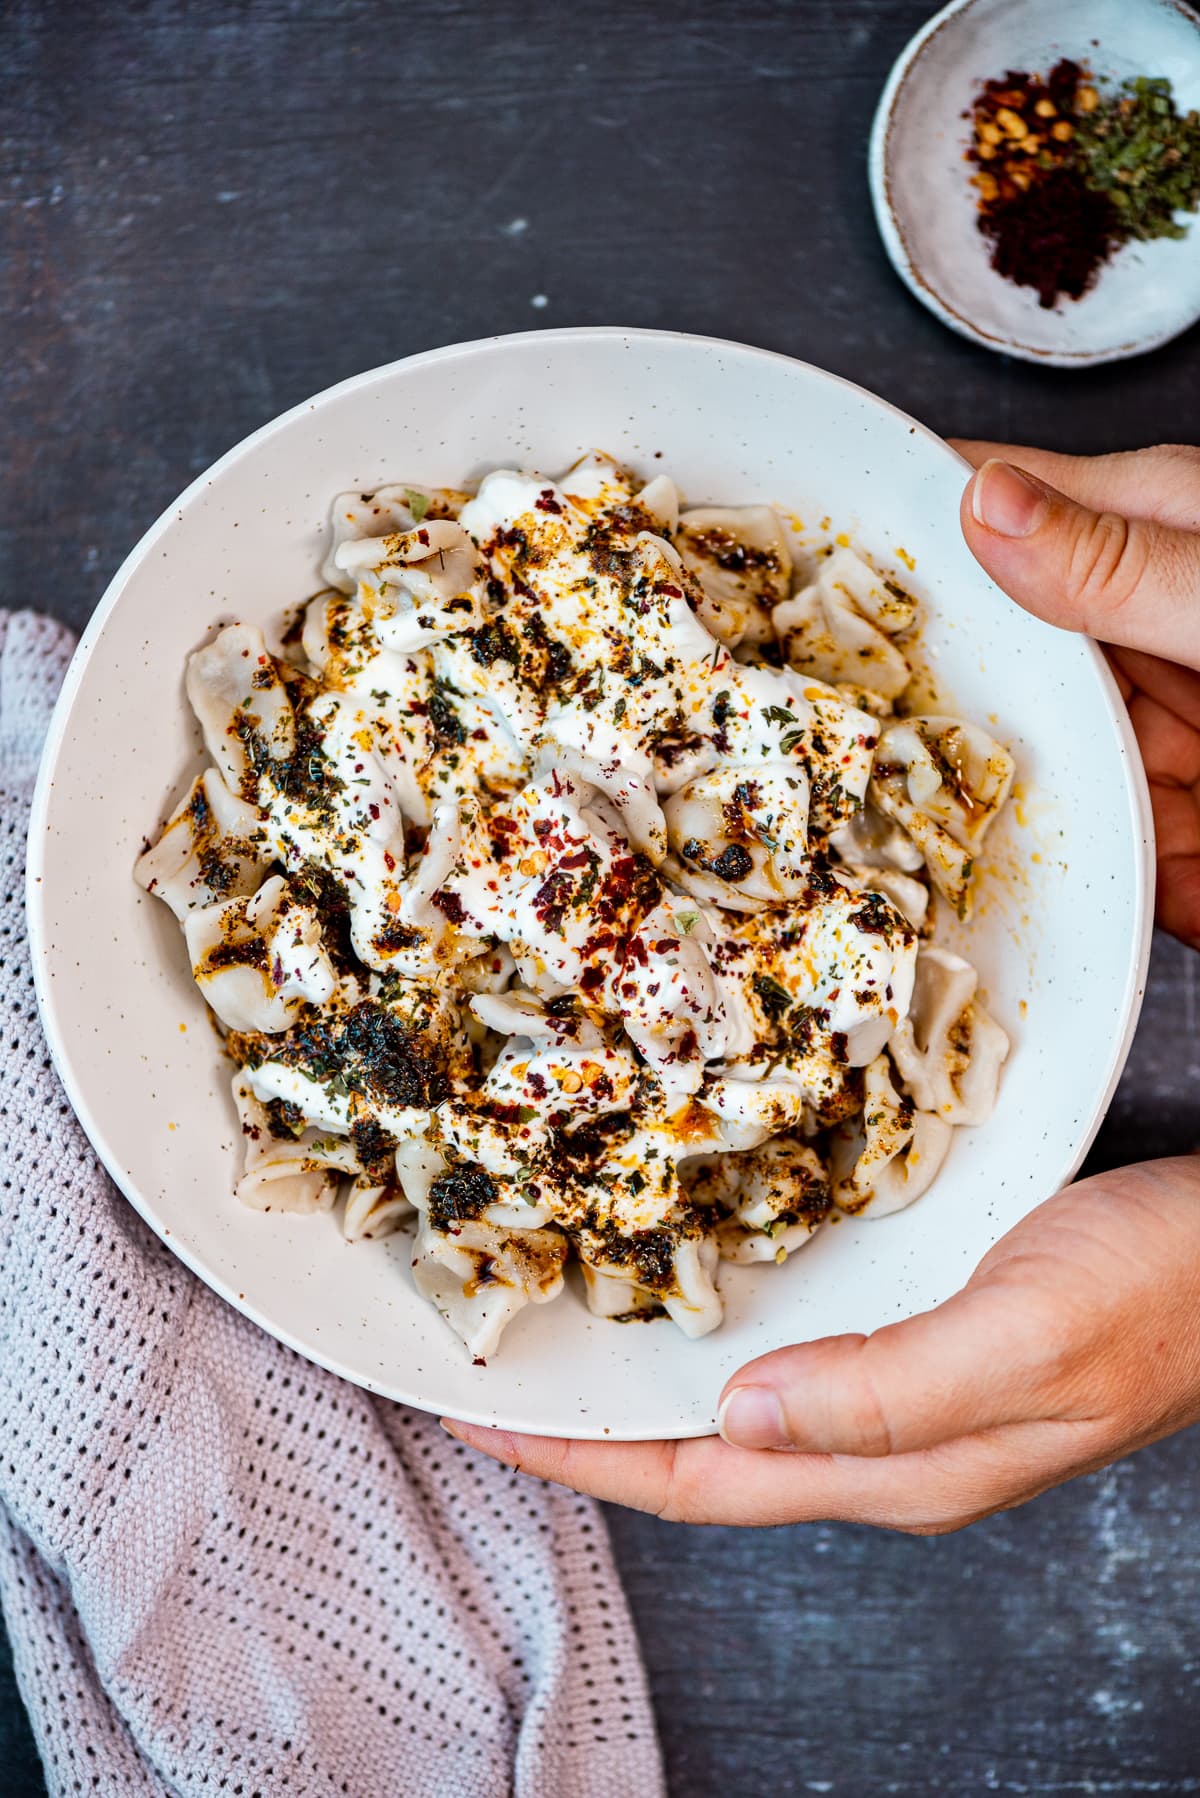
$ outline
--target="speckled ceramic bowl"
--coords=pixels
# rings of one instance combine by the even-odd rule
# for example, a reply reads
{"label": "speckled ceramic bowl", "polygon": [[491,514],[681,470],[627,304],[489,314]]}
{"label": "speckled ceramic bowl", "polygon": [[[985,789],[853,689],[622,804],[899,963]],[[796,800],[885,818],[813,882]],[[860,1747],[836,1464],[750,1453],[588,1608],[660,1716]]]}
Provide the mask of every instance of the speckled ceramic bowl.
{"label": "speckled ceramic bowl", "polygon": [[952,329],[989,348],[1039,363],[1074,368],[1135,356],[1170,340],[1200,319],[1200,218],[1185,239],[1126,245],[1100,272],[1095,287],[1081,299],[1043,310],[1034,291],[1011,284],[990,268],[988,243],[977,229],[976,198],[962,154],[971,142],[970,105],[981,82],[1012,68],[1045,72],[1064,54],[1086,64],[1099,76],[1119,80],[1142,73],[1170,77],[1180,108],[1200,106],[1200,21],[1184,0],[952,0],[912,39],[895,64],[877,108],[870,148],[870,180],[877,221],[890,258],[910,290]]}
{"label": "speckled ceramic bowl", "polygon": [[[77,1113],[120,1188],[179,1257],[241,1311],[305,1355],[383,1394],[465,1418],[560,1434],[640,1438],[709,1432],[723,1380],[747,1358],[800,1337],[871,1328],[946,1298],[996,1237],[1070,1176],[1099,1122],[1124,1059],[1140,1001],[1149,939],[1149,822],[1140,766],[1106,665],[1090,644],[1034,622],[999,595],[965,550],[957,520],[965,467],[943,442],[867,392],[812,367],[738,345],[665,334],[588,329],[513,336],[431,352],[349,380],[270,423],[203,474],[145,536],[113,580],[71,667],[50,735],[32,822],[29,901],[40,1001],[51,1048]],[[290,1218],[247,1211],[231,1195],[242,1152],[225,1063],[188,970],[181,934],[167,909],[134,886],[132,861],[201,759],[182,680],[186,655],[231,615],[266,622],[314,590],[330,496],[400,478],[456,485],[500,463],[559,471],[590,445],[678,479],[691,500],[777,501],[814,543],[845,530],[926,602],[925,642],[941,688],[1014,748],[1019,797],[988,843],[979,913],[965,941],[1014,1047],[993,1120],[957,1137],[940,1180],[913,1208],[891,1218],[829,1226],[783,1268],[724,1268],[725,1326],[694,1344],[665,1322],[619,1325],[590,1318],[577,1291],[517,1318],[491,1365],[478,1368],[410,1283],[408,1236],[348,1246],[334,1217]]]}

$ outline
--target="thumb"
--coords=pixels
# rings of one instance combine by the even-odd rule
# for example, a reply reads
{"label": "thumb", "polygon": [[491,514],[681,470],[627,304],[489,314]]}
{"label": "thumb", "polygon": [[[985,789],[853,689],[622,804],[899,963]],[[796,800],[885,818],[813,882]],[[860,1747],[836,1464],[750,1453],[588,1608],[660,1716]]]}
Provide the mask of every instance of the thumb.
{"label": "thumb", "polygon": [[1051,624],[1200,668],[1200,535],[1147,520],[1091,510],[1011,463],[991,458],[976,472],[962,496],[961,523],[968,546],[989,575],[1022,607]]}
{"label": "thumb", "polygon": [[877,1456],[912,1452],[1008,1423],[1027,1421],[1045,1415],[1044,1345],[1002,1292],[983,1284],[972,1284],[937,1309],[872,1333],[829,1338],[772,1352],[743,1367],[727,1384],[718,1411],[719,1430],[726,1441],[743,1448],[789,1448],[808,1453]]}

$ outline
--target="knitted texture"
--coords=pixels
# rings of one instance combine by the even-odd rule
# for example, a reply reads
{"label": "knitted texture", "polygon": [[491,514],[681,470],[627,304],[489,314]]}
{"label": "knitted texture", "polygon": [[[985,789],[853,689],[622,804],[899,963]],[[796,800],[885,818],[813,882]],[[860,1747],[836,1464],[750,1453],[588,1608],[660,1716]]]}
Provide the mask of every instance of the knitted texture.
{"label": "knitted texture", "polygon": [[0,614],[0,1099],[4,1142],[0,1196],[0,1590],[20,1683],[54,1794],[349,1794],[353,1798],[653,1797],[664,1790],[644,1673],[599,1513],[591,1502],[509,1471],[446,1437],[432,1417],[377,1399],[300,1359],[241,1317],[174,1261],[107,1179],[68,1105],[48,1058],[35,1006],[23,911],[24,846],[36,757],[72,645],[61,627],[30,614]]}

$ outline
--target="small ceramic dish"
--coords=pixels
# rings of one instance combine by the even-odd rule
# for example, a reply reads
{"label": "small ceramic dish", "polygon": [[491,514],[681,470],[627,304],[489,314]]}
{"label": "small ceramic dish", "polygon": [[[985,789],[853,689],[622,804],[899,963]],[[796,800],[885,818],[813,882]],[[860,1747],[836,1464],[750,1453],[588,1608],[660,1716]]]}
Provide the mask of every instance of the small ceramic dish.
{"label": "small ceramic dish", "polygon": [[988,242],[977,228],[976,196],[962,155],[972,139],[968,115],[979,84],[1012,68],[1045,73],[1061,56],[1073,57],[1102,79],[1119,81],[1139,74],[1168,77],[1180,110],[1200,106],[1200,20],[1181,0],[958,0],[952,0],[912,39],[893,67],[876,112],[870,147],[870,182],[877,220],[890,260],[911,291],[951,329],[991,349],[1033,362],[1068,367],[1092,365],[1142,354],[1178,335],[1200,318],[1200,217],[1182,239],[1127,244],[1101,269],[1094,287],[1079,300],[1062,299],[1056,309],[1041,309],[1036,292],[1010,283],[990,267]]}
{"label": "small ceramic dish", "polygon": [[[941,440],[873,395],[808,365],[738,345],[669,334],[590,329],[525,334],[429,352],[349,380],[277,419],[223,457],[168,509],[119,570],[83,638],[52,723],[31,825],[29,911],[39,996],[49,1044],[75,1110],[114,1179],[171,1250],[237,1308],[299,1352],[383,1395],[462,1418],[551,1434],[634,1439],[708,1433],[723,1380],[751,1357],[800,1338],[875,1327],[946,1299],[997,1237],[1071,1176],[1103,1115],[1133,1035],[1149,951],[1151,861],[1146,785],[1124,710],[1103,658],[1091,643],[1038,623],[1001,596],[965,549],[957,514],[967,467]],[[183,682],[186,655],[232,617],[267,625],[317,588],[331,497],[398,479],[457,486],[498,465],[560,471],[596,444],[647,472],[669,471],[693,503],[775,501],[813,548],[843,531],[922,600],[924,650],[944,695],[1010,745],[1018,765],[1017,796],[986,843],[976,918],[946,940],[967,950],[1013,1046],[992,1119],[960,1132],[932,1190],[897,1217],[831,1224],[783,1268],[723,1265],[724,1325],[697,1343],[664,1322],[618,1324],[590,1316],[577,1291],[521,1313],[488,1366],[477,1366],[410,1280],[411,1236],[348,1244],[334,1215],[299,1217],[250,1211],[232,1196],[243,1150],[224,1060],[169,910],[134,884],[133,861],[203,762]]]}

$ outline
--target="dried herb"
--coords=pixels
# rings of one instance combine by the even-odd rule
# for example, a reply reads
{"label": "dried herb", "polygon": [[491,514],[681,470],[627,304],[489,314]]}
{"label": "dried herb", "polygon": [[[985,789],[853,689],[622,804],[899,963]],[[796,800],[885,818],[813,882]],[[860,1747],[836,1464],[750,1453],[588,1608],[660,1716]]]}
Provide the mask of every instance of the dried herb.
{"label": "dried herb", "polygon": [[452,1224],[478,1218],[488,1206],[496,1202],[499,1196],[495,1182],[486,1169],[476,1162],[462,1162],[437,1178],[431,1183],[428,1205],[430,1222],[435,1229],[445,1230]]}
{"label": "dried herb", "polygon": [[778,1022],[794,1004],[793,997],[786,987],[769,975],[757,973],[752,977],[751,985],[758,998],[767,1017],[773,1022]]}
{"label": "dried herb", "polygon": [[1182,238],[1188,229],[1175,214],[1200,208],[1200,112],[1178,113],[1169,80],[1141,76],[1128,81],[1076,124],[1074,154],[1088,187],[1109,197],[1117,212],[1122,237],[1143,240],[1159,237]]}

